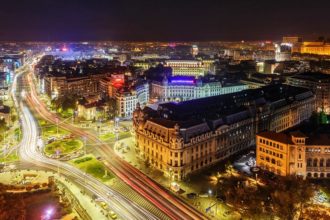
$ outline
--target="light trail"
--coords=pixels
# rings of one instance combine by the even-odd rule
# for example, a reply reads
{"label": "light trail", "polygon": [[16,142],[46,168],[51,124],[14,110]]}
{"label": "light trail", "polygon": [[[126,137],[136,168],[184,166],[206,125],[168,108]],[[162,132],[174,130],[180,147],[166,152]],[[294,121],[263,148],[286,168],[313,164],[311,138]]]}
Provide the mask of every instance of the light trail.
{"label": "light trail", "polygon": [[20,111],[20,118],[23,132],[23,136],[19,152],[22,160],[34,163],[35,165],[55,171],[59,169],[61,174],[71,180],[74,180],[87,190],[93,193],[106,202],[112,210],[114,210],[122,219],[136,219],[140,220],[149,219],[153,220],[158,218],[148,211],[129,200],[116,191],[105,185],[93,177],[66,163],[47,158],[38,150],[37,144],[38,136],[39,136],[37,123],[35,119],[28,108],[22,100],[18,101],[17,90],[17,81],[18,77],[21,77],[21,72],[15,76],[12,90],[11,90],[15,105]]}
{"label": "light trail", "polygon": [[[90,142],[100,144],[99,147],[95,147],[95,150],[105,157],[107,167],[122,180],[142,196],[146,198],[158,208],[171,218],[174,219],[209,219],[189,205],[169,193],[144,174],[133,167],[130,164],[118,157],[109,145],[99,139],[95,134],[88,132],[76,127],[68,123],[64,122],[58,125],[61,128],[67,130],[76,135],[87,137]],[[50,113],[44,103],[39,100],[35,88],[31,86],[31,93],[27,97],[27,101],[32,108],[44,119],[52,123],[56,124],[56,114]],[[26,80],[32,85],[31,72]]]}

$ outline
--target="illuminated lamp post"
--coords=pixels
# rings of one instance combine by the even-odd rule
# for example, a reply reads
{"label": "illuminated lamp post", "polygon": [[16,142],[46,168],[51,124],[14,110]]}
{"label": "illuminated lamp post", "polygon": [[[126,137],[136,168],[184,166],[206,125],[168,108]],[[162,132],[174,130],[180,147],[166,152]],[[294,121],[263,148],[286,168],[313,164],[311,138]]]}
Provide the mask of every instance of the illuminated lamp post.
{"label": "illuminated lamp post", "polygon": [[261,170],[260,167],[255,166],[250,168],[251,172],[255,175],[255,178],[257,186],[258,186],[258,181],[257,180],[258,174],[260,171]]}

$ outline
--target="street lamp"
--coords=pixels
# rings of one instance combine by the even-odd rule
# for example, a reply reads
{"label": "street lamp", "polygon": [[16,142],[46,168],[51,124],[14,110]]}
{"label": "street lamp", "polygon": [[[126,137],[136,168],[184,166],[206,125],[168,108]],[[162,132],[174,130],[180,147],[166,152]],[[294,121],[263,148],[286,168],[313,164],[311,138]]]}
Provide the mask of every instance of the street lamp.
{"label": "street lamp", "polygon": [[212,195],[212,190],[210,188],[208,191],[209,197],[213,196]]}
{"label": "street lamp", "polygon": [[55,118],[57,129],[57,136],[58,138],[59,130],[58,126],[59,120],[59,118],[57,117]]}
{"label": "street lamp", "polygon": [[47,210],[46,208],[44,215],[42,216],[41,217],[42,220],[49,220],[53,218],[54,210],[53,208],[48,208]]}
{"label": "street lamp", "polygon": [[117,116],[115,119],[115,128],[118,128],[119,124],[119,120],[120,120]]}
{"label": "street lamp", "polygon": [[256,185],[257,184],[258,186],[258,179],[257,181],[258,174],[260,171],[260,167],[255,166],[250,168],[251,172],[255,174]]}

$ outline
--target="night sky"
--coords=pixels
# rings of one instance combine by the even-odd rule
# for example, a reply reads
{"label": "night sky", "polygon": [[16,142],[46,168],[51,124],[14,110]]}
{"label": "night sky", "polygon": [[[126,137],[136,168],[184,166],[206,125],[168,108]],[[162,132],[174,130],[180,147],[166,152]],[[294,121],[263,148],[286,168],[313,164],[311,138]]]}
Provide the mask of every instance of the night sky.
{"label": "night sky", "polygon": [[315,0],[311,1],[299,0],[280,0],[276,1],[264,0],[232,0],[228,1],[216,0],[172,0],[168,1],[154,0],[119,0],[115,1],[107,0],[1,0],[0,11],[0,40],[42,40],[46,41],[57,40],[61,41],[80,40],[118,40],[147,41],[151,40],[168,41],[182,41],[227,40],[274,40],[279,39],[284,35],[299,35],[313,40],[322,35],[330,37],[330,0]]}

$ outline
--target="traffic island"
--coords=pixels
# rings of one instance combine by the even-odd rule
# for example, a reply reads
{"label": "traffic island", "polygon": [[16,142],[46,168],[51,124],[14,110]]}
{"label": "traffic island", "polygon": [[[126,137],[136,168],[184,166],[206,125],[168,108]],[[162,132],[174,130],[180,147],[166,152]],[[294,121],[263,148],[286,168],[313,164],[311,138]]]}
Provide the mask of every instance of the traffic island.
{"label": "traffic island", "polygon": [[44,147],[44,152],[46,156],[50,157],[61,158],[66,156],[72,154],[76,153],[82,149],[83,145],[84,145],[82,141],[78,139],[74,139],[70,138],[71,139],[65,139],[52,142],[48,144]]}
{"label": "traffic island", "polygon": [[107,182],[111,180],[114,176],[103,164],[103,163],[96,159],[92,154],[88,154],[88,155],[72,160],[69,161],[70,164],[74,166],[96,178],[103,182]]}

